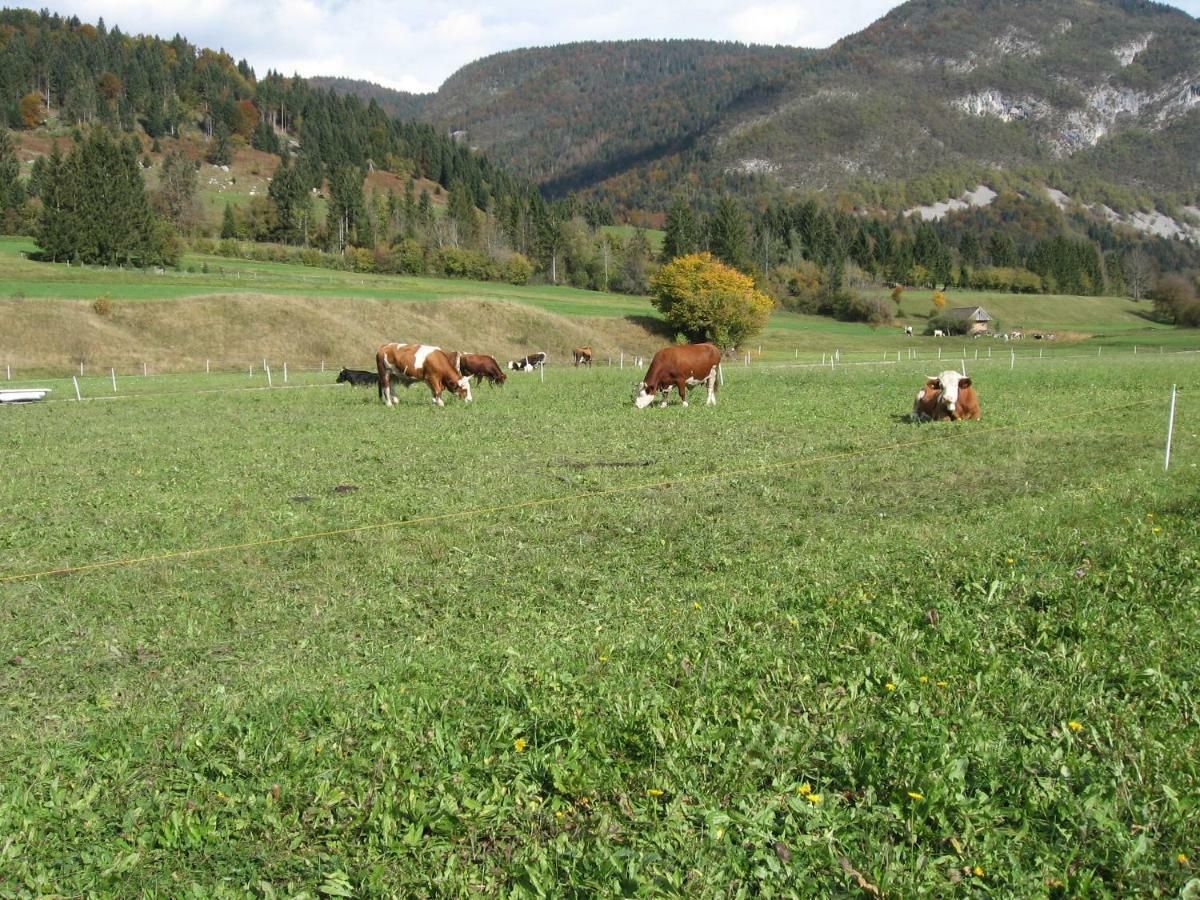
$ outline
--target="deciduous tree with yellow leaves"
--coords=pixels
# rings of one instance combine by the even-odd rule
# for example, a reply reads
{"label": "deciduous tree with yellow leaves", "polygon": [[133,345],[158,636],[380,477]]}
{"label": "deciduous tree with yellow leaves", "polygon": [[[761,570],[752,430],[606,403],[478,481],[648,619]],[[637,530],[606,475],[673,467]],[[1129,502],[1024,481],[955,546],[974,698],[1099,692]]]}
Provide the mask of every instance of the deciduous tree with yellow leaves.
{"label": "deciduous tree with yellow leaves", "polygon": [[662,267],[651,281],[651,301],[673,327],[691,340],[709,340],[721,347],[735,347],[765,328],[775,301],[756,288],[752,278],[722,263],[708,253],[696,253],[679,257]]}

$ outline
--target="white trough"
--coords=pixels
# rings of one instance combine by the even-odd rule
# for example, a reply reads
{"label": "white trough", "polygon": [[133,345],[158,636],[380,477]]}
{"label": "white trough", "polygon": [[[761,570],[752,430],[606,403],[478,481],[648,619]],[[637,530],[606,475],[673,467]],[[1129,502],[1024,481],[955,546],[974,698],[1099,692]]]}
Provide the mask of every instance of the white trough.
{"label": "white trough", "polygon": [[0,403],[32,402],[43,399],[51,389],[35,388],[28,389],[0,389]]}

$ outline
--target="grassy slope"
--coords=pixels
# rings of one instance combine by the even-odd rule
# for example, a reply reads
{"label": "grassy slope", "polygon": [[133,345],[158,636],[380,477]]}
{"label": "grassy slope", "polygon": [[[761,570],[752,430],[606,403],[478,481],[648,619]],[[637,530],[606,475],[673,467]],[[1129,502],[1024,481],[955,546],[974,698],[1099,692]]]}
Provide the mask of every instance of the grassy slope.
{"label": "grassy slope", "polygon": [[[625,374],[604,369],[525,377],[439,412],[416,387],[393,412],[348,387],[3,408],[0,574],[365,525],[647,483],[657,487],[584,500],[2,585],[0,715],[0,890],[42,892],[454,893],[511,888],[588,893],[762,893],[825,895],[856,890],[840,858],[891,897],[979,890],[1028,897],[1061,883],[1066,895],[1176,893],[1191,871],[1175,855],[1197,855],[1197,560],[1200,447],[1190,398],[1200,385],[1196,358],[1132,358],[977,366],[985,423],[916,428],[898,422],[924,369],[920,362],[875,369],[729,371],[720,407],[634,412]],[[1172,380],[1184,387],[1174,473],[1161,474],[1162,402],[1105,415],[1102,408],[1158,396]],[[123,390],[174,391],[260,382],[219,376],[130,380]],[[690,476],[731,468],[751,472],[691,483]]]}

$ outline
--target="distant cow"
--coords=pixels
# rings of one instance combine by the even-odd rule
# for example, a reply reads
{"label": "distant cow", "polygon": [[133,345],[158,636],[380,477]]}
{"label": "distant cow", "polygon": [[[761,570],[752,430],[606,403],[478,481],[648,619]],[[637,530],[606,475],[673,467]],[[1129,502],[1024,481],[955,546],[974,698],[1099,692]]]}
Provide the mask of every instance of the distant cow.
{"label": "distant cow", "polygon": [[978,396],[969,377],[958,372],[950,370],[927,378],[926,383],[915,399],[912,416],[916,421],[950,420],[977,420],[981,418]]}
{"label": "distant cow", "polygon": [[343,368],[336,379],[336,383],[347,383],[353,386],[374,385],[378,384],[378,374],[373,372]]}
{"label": "distant cow", "polygon": [[584,365],[591,366],[593,356],[593,352],[591,346],[586,346],[573,349],[574,366]]}
{"label": "distant cow", "polygon": [[913,336],[913,328],[910,324],[910,326],[904,326],[904,334],[907,336]]}
{"label": "distant cow", "polygon": [[641,410],[652,404],[659,392],[663,395],[661,405],[665,408],[671,387],[677,388],[683,406],[687,406],[687,387],[704,383],[708,391],[706,405],[716,405],[716,390],[720,371],[721,351],[711,343],[671,347],[662,348],[652,358],[648,372],[636,389],[634,403]]}
{"label": "distant cow", "polygon": [[382,346],[376,354],[379,384],[379,395],[389,408],[396,402],[395,381],[406,387],[418,382],[424,382],[430,387],[434,405],[445,406],[441,396],[444,388],[449,388],[465,402],[471,402],[470,380],[459,372],[450,357],[439,348],[427,345],[390,343]]}
{"label": "distant cow", "polygon": [[941,329],[936,329],[932,332],[934,337],[945,337],[945,331]]}
{"label": "distant cow", "polygon": [[547,357],[546,352],[537,352],[528,355],[518,360],[510,361],[508,366],[510,370],[531,372],[539,367],[544,367]]}
{"label": "distant cow", "polygon": [[489,355],[477,354],[458,354],[458,368],[463,376],[469,377],[473,376],[477,386],[486,378],[495,386],[502,386],[506,380],[507,376],[500,368],[495,358]]}

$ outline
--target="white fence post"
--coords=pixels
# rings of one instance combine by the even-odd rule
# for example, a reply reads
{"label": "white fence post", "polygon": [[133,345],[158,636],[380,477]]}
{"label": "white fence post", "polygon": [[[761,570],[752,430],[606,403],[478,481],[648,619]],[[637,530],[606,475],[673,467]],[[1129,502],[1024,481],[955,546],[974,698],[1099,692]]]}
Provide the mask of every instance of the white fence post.
{"label": "white fence post", "polygon": [[268,379],[268,386],[273,387],[271,372],[269,367],[264,366],[265,371]]}
{"label": "white fence post", "polygon": [[623,349],[620,353],[619,369],[623,371],[624,356]]}
{"label": "white fence post", "polygon": [[283,365],[283,379],[285,384],[288,383],[288,368],[286,360]]}
{"label": "white fence post", "polygon": [[110,373],[112,382],[112,386],[114,394],[117,392],[117,384],[115,374],[115,368],[110,368]]}
{"label": "white fence post", "polygon": [[81,395],[79,385],[76,376],[73,375],[72,378],[73,383],[77,401],[81,401]]}
{"label": "white fence post", "polygon": [[1011,351],[1010,370],[1015,369],[1015,350]]}
{"label": "white fence post", "polygon": [[1164,470],[1169,471],[1171,451],[1176,404],[1177,385],[1173,384],[1172,390],[1165,455]]}
{"label": "white fence post", "polygon": [[206,359],[206,374],[210,374],[210,359]]}
{"label": "white fence post", "polygon": [[6,370],[7,380],[12,380],[11,375],[11,367],[10,365],[6,365]]}

